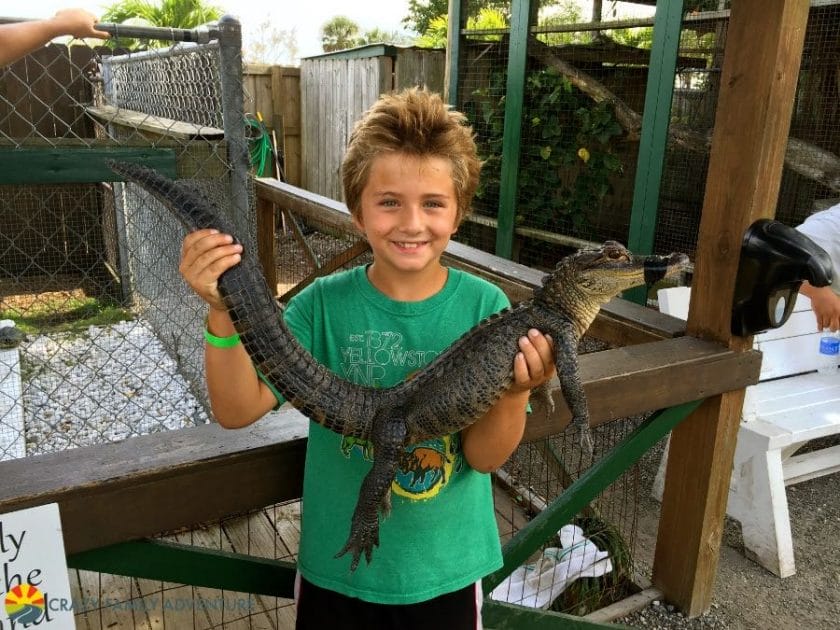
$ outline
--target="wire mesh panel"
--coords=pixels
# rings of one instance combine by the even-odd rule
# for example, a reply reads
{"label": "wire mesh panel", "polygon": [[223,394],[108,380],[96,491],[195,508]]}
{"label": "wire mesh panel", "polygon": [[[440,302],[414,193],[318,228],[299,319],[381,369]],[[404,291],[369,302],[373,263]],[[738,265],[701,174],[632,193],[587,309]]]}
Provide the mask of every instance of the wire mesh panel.
{"label": "wire mesh panel", "polygon": [[203,44],[183,43],[137,52],[125,51],[115,39],[114,48],[51,44],[0,70],[0,147],[6,171],[0,193],[0,320],[14,324],[15,338],[3,344],[0,372],[0,460],[112,441],[131,436],[207,423],[208,413],[202,374],[203,346],[200,335],[206,307],[186,286],[177,271],[184,231],[166,209],[139,188],[114,181],[104,158],[144,160],[199,190],[240,228],[238,236],[253,245],[255,229],[246,155],[241,155],[245,140],[239,40],[233,43],[233,64],[219,35]]}
{"label": "wire mesh panel", "polygon": [[[612,103],[619,100],[628,112],[643,112],[651,29],[622,28],[600,23],[589,24],[567,5],[541,3],[532,15],[522,76],[512,76],[515,34],[500,16],[493,18],[487,10],[466,14],[460,44],[457,106],[467,113],[477,133],[479,149],[485,162],[473,221],[458,232],[462,241],[493,252],[503,212],[512,212],[515,231],[513,257],[534,268],[549,268],[573,249],[606,239],[627,240],[639,141],[638,134],[630,138]],[[526,565],[495,589],[491,597],[514,603],[582,615],[628,596],[634,588],[632,551],[636,541],[636,500],[638,469],[633,467],[544,546]],[[504,506],[512,536],[586,471],[591,463],[577,444],[561,435],[538,443],[521,445],[497,476],[497,508]],[[639,419],[625,419],[595,429],[596,453],[604,453],[629,435]],[[523,86],[521,119],[510,121],[511,85],[519,81]],[[506,125],[519,125],[518,161],[511,160],[510,146],[505,144]],[[507,208],[502,200],[510,183],[515,182],[515,204]],[[580,350],[593,351],[603,347],[587,339]]]}
{"label": "wire mesh panel", "polygon": [[[137,186],[116,182],[106,159],[141,161],[199,191],[237,226],[237,236],[253,249],[256,230],[243,101],[239,39],[225,36],[231,27],[220,23],[220,27],[173,34],[199,43],[167,43],[167,47],[125,50],[117,38],[113,47],[50,44],[0,70],[0,155],[5,171],[0,184],[0,460],[118,441],[127,437],[194,426],[210,421],[203,376],[202,328],[207,306],[188,289],[177,271],[184,231],[165,207]],[[78,627],[261,628],[291,627],[290,601],[82,571],[71,571],[74,610]],[[298,511],[295,503],[168,537],[173,541],[220,550],[293,559],[297,547]]]}
{"label": "wire mesh panel", "polygon": [[[547,268],[572,248],[610,238],[626,241],[631,209],[638,139],[629,138],[613,103],[620,101],[627,110],[641,114],[644,102],[651,29],[617,28],[609,23],[584,24],[579,11],[562,4],[544,2],[533,13],[523,76],[512,75],[509,66],[510,39],[514,36],[502,19],[502,28],[485,28],[490,22],[487,10],[466,16],[459,66],[458,103],[475,125],[485,165],[476,207],[479,217],[474,221],[484,226],[465,233],[465,238],[481,248],[492,249],[493,229],[500,210],[499,199],[505,185],[516,184],[515,206],[500,211],[511,212],[516,234],[514,257],[528,265]],[[507,123],[520,125],[519,162],[505,165],[505,113],[511,99],[509,81],[524,85],[521,120]]]}
{"label": "wire mesh panel", "polygon": [[[693,255],[696,247],[708,162],[708,142],[712,131],[728,22],[728,10],[713,13],[690,15],[685,18],[680,43],[680,58],[703,60],[704,64],[691,67],[678,64],[671,118],[671,127],[660,196],[656,240],[657,250],[681,250]],[[840,4],[831,3],[813,3],[809,15],[784,168],[775,218],[789,225],[798,225],[811,213],[836,203],[840,196],[840,184],[832,174],[839,167],[838,144],[840,117],[836,71],[839,48],[836,35],[840,22]]]}
{"label": "wire mesh panel", "polygon": [[106,60],[104,66],[107,100],[116,107],[202,126],[219,128],[223,127],[218,41],[202,46],[182,46],[164,51],[150,51],[132,55],[112,57]]}
{"label": "wire mesh panel", "polygon": [[[653,17],[586,23],[584,15],[562,3],[540,3],[531,18],[524,75],[511,77],[525,86],[520,120],[520,159],[504,170],[505,113],[511,100],[509,67],[511,31],[506,18],[512,8],[502,6],[493,20],[486,9],[466,15],[460,41],[457,102],[474,123],[486,164],[472,228],[462,230],[461,239],[493,252],[499,213],[510,212],[515,229],[514,258],[532,266],[547,268],[570,248],[611,238],[626,243],[632,217],[640,133],[653,35]],[[683,18],[658,207],[654,248],[657,252],[684,251],[693,256],[696,246],[729,12],[724,2],[717,11],[688,11]],[[838,113],[836,76],[838,8],[837,2],[812,2],[776,218],[793,226],[838,198]],[[500,193],[509,185],[516,185],[514,206],[500,208]]]}
{"label": "wire mesh panel", "polygon": [[[295,621],[293,601],[289,599],[86,571],[70,570],[70,582],[77,627],[94,629],[117,628],[138,628],[246,630],[293,628]],[[300,502],[292,502],[270,506],[258,511],[225,519],[218,523],[165,536],[160,540],[199,548],[292,562],[296,560],[300,529]]]}

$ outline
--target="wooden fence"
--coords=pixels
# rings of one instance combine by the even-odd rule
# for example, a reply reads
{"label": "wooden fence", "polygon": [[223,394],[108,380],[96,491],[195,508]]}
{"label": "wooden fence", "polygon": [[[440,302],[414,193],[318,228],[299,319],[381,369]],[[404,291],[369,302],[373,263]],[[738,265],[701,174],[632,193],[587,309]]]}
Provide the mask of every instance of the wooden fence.
{"label": "wooden fence", "polygon": [[339,170],[353,125],[381,94],[411,86],[424,86],[437,91],[443,91],[445,65],[445,52],[438,50],[425,50],[376,44],[359,48],[303,59],[301,64],[302,158],[302,180],[300,186],[312,192],[337,200],[342,199],[342,194]]}
{"label": "wooden fence", "polygon": [[[245,94],[245,111],[255,116],[260,113],[269,131],[273,131],[279,152],[283,157],[285,181],[294,185],[301,185],[301,138],[300,69],[295,67],[250,64],[245,66],[243,74],[243,86]],[[277,176],[273,170],[265,176]]]}

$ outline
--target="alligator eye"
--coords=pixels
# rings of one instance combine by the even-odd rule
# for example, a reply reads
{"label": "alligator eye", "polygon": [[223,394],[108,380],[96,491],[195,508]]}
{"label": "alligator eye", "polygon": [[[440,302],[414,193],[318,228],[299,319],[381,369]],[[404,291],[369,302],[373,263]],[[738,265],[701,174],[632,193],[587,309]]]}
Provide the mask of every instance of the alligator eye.
{"label": "alligator eye", "polygon": [[608,258],[612,260],[617,260],[621,259],[625,257],[623,252],[619,250],[614,249],[608,251],[607,254]]}

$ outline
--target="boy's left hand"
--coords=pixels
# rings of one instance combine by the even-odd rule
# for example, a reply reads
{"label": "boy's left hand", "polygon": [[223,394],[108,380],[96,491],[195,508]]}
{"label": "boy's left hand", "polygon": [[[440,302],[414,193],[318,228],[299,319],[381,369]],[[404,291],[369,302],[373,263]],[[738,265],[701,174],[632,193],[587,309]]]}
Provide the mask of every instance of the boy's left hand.
{"label": "boy's left hand", "polygon": [[513,370],[514,382],[509,391],[515,393],[528,391],[541,385],[554,377],[556,370],[554,362],[553,342],[550,336],[544,335],[536,329],[530,329],[527,337],[520,338],[519,343],[520,352],[515,356]]}

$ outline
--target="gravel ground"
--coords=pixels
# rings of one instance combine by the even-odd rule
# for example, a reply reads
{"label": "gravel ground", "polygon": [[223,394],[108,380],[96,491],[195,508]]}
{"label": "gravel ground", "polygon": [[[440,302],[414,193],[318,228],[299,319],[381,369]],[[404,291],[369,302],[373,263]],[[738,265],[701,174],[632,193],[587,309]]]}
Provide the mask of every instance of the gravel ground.
{"label": "gravel ground", "polygon": [[190,392],[174,361],[167,353],[148,325],[139,319],[104,327],[92,326],[82,333],[63,333],[34,336],[20,346],[22,360],[24,420],[27,455],[64,450],[68,448],[118,441],[133,436],[203,424],[209,421],[203,409]]}
{"label": "gravel ground", "polygon": [[[665,602],[655,602],[637,613],[616,621],[633,627],[657,629],[701,629],[714,628],[762,630],[770,628],[781,630],[796,629],[840,629],[840,500],[840,475],[835,474],[812,480],[787,488],[797,573],[789,578],[780,579],[745,557],[738,524],[730,519],[726,519],[717,576],[711,609],[706,614],[690,620]],[[636,559],[643,565],[651,566],[659,514],[659,504],[645,492],[639,496],[639,542]],[[661,446],[644,457],[641,488],[651,488],[661,452]]]}

